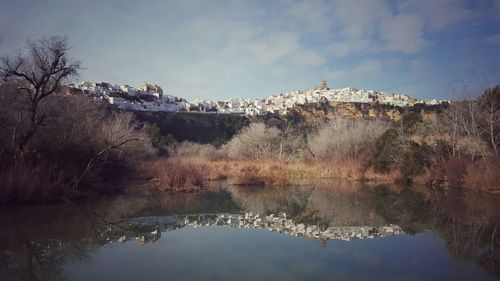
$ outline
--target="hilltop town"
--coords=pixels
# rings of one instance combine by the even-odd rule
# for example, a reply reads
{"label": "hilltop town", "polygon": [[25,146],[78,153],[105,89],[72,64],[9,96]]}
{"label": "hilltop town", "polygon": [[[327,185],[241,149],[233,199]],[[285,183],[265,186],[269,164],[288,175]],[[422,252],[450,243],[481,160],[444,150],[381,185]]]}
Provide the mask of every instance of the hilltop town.
{"label": "hilltop town", "polygon": [[271,113],[283,115],[296,106],[300,105],[327,102],[375,104],[384,104],[402,107],[412,106],[416,104],[437,105],[449,101],[433,99],[428,100],[411,98],[407,95],[374,91],[375,90],[362,90],[352,87],[337,89],[329,88],[326,81],[322,81],[321,85],[310,89],[287,92],[264,98],[237,98],[223,101],[195,100],[189,102],[185,99],[164,93],[162,87],[156,84],[145,83],[136,88],[128,85],[118,85],[105,82],[84,82],[69,84],[64,87],[64,92],[68,94],[84,94],[94,99],[103,101],[122,109],[138,111],[183,112],[195,112],[228,114],[265,115]]}

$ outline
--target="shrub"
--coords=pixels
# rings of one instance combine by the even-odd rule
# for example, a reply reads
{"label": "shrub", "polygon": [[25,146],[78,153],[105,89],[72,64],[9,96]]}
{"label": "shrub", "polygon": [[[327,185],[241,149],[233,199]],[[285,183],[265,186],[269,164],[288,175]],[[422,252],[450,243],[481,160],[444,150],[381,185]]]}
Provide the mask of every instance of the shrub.
{"label": "shrub", "polygon": [[288,184],[289,182],[288,170],[286,166],[282,165],[276,164],[272,162],[248,163],[247,162],[243,165],[237,170],[234,176],[235,184],[242,185],[248,185],[250,186],[255,185],[278,186],[282,186]]}
{"label": "shrub", "polygon": [[[3,124],[0,144],[4,145],[0,165],[2,169],[6,187],[1,190],[8,195],[0,195],[6,198],[17,198],[20,202],[24,199],[30,202],[44,202],[55,200],[62,196],[72,197],[76,192],[67,193],[62,192],[63,188],[68,188],[74,191],[97,186],[92,184],[105,178],[123,178],[124,171],[128,170],[153,152],[149,138],[144,132],[140,130],[131,113],[112,111],[108,108],[85,97],[55,95],[44,99],[43,112],[48,120],[32,138],[22,155],[16,152],[15,147],[8,139],[15,135],[17,122],[15,112],[6,111],[3,118],[7,121]],[[19,167],[25,167],[30,175],[26,179],[34,178],[33,182],[24,183],[22,179],[13,180],[10,175],[20,174]],[[26,197],[20,194],[27,191]],[[7,194],[18,194],[13,197]],[[34,199],[38,195],[40,199]]]}
{"label": "shrub", "polygon": [[500,157],[487,159],[489,160],[485,162],[480,161],[472,164],[469,164],[465,172],[462,177],[463,183],[464,188],[479,191],[485,191],[497,193],[500,192]]}
{"label": "shrub", "polygon": [[402,152],[403,154],[402,161],[399,167],[404,178],[409,179],[413,176],[420,175],[424,172],[424,168],[428,165],[429,162],[427,158],[428,152],[428,146],[424,144],[420,145],[420,144],[414,142],[410,142],[408,149]]}
{"label": "shrub", "polygon": [[372,164],[376,172],[389,172],[394,165],[394,160],[392,156],[394,152],[395,154],[393,143],[395,142],[397,135],[397,131],[393,128],[392,128],[385,131],[381,136],[376,139],[376,151],[377,151],[376,155],[372,161]]}
{"label": "shrub", "polygon": [[320,159],[330,159],[338,157],[342,157],[350,159],[357,159],[363,154],[373,151],[374,142],[387,128],[387,123],[380,121],[357,119],[351,119],[336,117],[320,129],[317,135],[312,137],[309,143],[312,151]]}
{"label": "shrub", "polygon": [[188,192],[197,190],[203,186],[203,183],[208,170],[208,166],[203,164],[191,162],[187,162],[177,159],[165,159],[149,163],[143,164],[143,170],[152,177],[155,187],[163,191],[175,191]]}
{"label": "shrub", "polygon": [[53,165],[36,165],[24,162],[19,162],[4,168],[0,171],[0,203],[45,203],[57,201],[61,201],[70,196],[73,191],[64,177],[62,170]]}
{"label": "shrub", "polygon": [[228,152],[228,156],[233,159],[253,159],[258,160],[276,158],[279,152],[280,131],[274,127],[266,127],[266,125],[262,123],[252,123],[247,127],[245,128],[231,139],[227,146]]}

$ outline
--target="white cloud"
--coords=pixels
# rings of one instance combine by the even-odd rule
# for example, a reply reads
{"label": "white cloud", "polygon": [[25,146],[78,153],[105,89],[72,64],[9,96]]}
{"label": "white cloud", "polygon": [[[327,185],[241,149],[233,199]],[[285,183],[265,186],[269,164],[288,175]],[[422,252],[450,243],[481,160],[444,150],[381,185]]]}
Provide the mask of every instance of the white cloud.
{"label": "white cloud", "polygon": [[391,15],[390,8],[386,0],[338,0],[333,2],[333,9],[335,14],[331,15],[343,25],[342,33],[348,38],[354,38],[358,39],[375,34],[376,24],[381,20]]}
{"label": "white cloud", "polygon": [[465,0],[405,0],[400,2],[398,8],[400,13],[410,13],[418,15],[424,19],[426,25],[433,29],[441,29],[465,20],[471,16],[471,12],[467,9]]}
{"label": "white cloud", "polygon": [[346,71],[342,70],[333,70],[329,71],[326,71],[324,75],[325,79],[326,79],[331,83],[335,84],[339,80],[344,79],[346,75]]}
{"label": "white cloud", "polygon": [[[231,97],[249,94],[262,96],[275,93],[275,89],[305,87],[323,78],[348,81],[352,75],[362,75],[379,71],[384,67],[408,66],[418,69],[418,61],[408,61],[433,44],[433,32],[453,26],[469,19],[472,8],[480,5],[465,5],[463,0],[283,0],[276,1],[230,0],[151,1],[147,6],[139,1],[130,1],[121,5],[118,14],[114,5],[105,1],[89,0],[84,4],[71,1],[56,0],[45,3],[17,1],[0,11],[1,54],[23,45],[26,39],[55,34],[68,34],[71,43],[75,45],[74,55],[82,60],[86,67],[80,79],[97,80],[111,80],[109,82],[136,84],[146,80],[160,83],[172,93],[188,98]],[[500,0],[486,0],[492,13],[494,4],[500,19]],[[491,44],[498,44],[498,34],[484,39]],[[352,59],[365,61],[350,69]],[[142,20],[130,20],[130,12]],[[354,77],[360,81],[365,77]]]}
{"label": "white cloud", "polygon": [[[459,5],[454,5],[452,11],[451,16],[439,16],[440,19],[434,19],[435,13],[428,17],[429,11],[433,8],[441,10],[446,8],[449,2],[460,2],[456,0],[426,1],[407,0],[399,5],[402,12],[393,10],[387,0],[343,0],[323,1],[317,0],[312,2],[308,1],[298,2],[291,6],[288,13],[298,20],[307,24],[309,30],[321,31],[330,30],[336,30],[338,34],[326,48],[327,53],[337,57],[345,57],[352,54],[376,52],[382,50],[412,54],[423,50],[429,44],[424,36],[424,29],[427,24],[431,26],[440,27],[452,24],[462,17],[463,11]],[[414,13],[404,12],[406,10],[414,10]],[[437,1],[441,4],[431,4]]]}
{"label": "white cloud", "polygon": [[385,18],[381,26],[381,37],[385,42],[385,49],[391,51],[397,51],[409,54],[413,54],[422,50],[429,45],[429,44],[423,36],[423,26],[424,24],[420,17],[413,15],[405,14],[401,14],[394,17]]}
{"label": "white cloud", "polygon": [[290,61],[295,64],[299,66],[311,66],[313,67],[320,66],[326,62],[326,59],[316,51],[304,49],[303,51],[298,52],[291,56]]}
{"label": "white cloud", "polygon": [[347,39],[342,41],[334,42],[326,46],[325,49],[326,53],[338,57],[346,57],[353,54],[366,53],[373,53],[379,51],[380,49],[379,45],[375,42],[371,40],[362,38],[360,39]]}
{"label": "white cloud", "polygon": [[383,64],[380,60],[371,59],[361,63],[353,69],[353,73],[357,75],[364,75],[373,74],[382,70]]}
{"label": "white cloud", "polygon": [[304,24],[308,30],[313,31],[327,31],[335,22],[335,18],[331,16],[331,11],[329,8],[329,1],[325,2],[321,0],[310,0],[308,1],[299,1],[294,3],[288,8],[287,13],[293,20],[297,20]]}

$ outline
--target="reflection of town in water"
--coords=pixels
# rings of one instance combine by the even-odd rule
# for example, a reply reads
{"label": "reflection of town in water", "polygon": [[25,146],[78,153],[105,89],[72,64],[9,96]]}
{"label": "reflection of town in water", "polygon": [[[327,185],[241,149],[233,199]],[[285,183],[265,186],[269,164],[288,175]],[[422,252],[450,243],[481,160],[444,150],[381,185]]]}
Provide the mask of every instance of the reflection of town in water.
{"label": "reflection of town in water", "polygon": [[[456,260],[469,260],[493,276],[500,277],[499,240],[500,233],[497,228],[500,217],[499,199],[475,194],[459,194],[455,196],[419,192],[409,189],[394,190],[389,188],[357,188],[350,186],[342,189],[304,188],[250,188],[231,186],[192,194],[156,194],[141,196],[125,196],[85,205],[38,206],[26,207],[4,207],[0,212],[0,280],[65,280],[64,269],[67,264],[85,263],[93,259],[94,254],[109,245],[113,248],[124,249],[134,246],[134,241],[150,245],[140,249],[162,251],[163,242],[183,238],[181,231],[191,235],[198,231],[216,230],[217,235],[255,231],[260,233],[247,235],[245,243],[252,244],[257,237],[273,235],[272,240],[298,246],[310,239],[322,243],[328,241],[338,242],[363,240],[363,243],[345,243],[345,250],[368,245],[392,245],[391,237],[413,235],[426,232],[445,244],[447,255]],[[412,239],[401,239],[397,243],[411,243]]]}
{"label": "reflection of town in water", "polygon": [[334,226],[324,227],[317,225],[307,225],[303,223],[297,223],[293,220],[287,217],[286,213],[263,215],[258,213],[247,212],[240,214],[231,214],[227,213],[217,214],[197,214],[181,216],[147,217],[135,218],[125,223],[128,228],[133,229],[142,230],[142,232],[131,233],[129,236],[125,235],[118,238],[116,242],[124,242],[135,239],[142,243],[155,242],[161,238],[161,233],[180,229],[186,226],[191,226],[195,228],[202,227],[226,227],[242,229],[261,229],[293,236],[303,236],[311,239],[320,240],[337,240],[352,241],[358,239],[369,239],[404,234],[403,230],[399,226],[391,224],[380,226]]}

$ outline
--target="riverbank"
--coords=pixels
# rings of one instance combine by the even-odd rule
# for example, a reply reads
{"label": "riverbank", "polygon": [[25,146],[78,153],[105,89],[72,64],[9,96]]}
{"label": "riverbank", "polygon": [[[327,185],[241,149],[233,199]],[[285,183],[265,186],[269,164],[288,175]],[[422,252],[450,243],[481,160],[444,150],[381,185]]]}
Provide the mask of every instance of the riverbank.
{"label": "riverbank", "polygon": [[[456,179],[449,176],[459,171],[433,171],[426,169],[422,174],[409,179],[404,177],[400,171],[395,169],[385,173],[376,172],[373,168],[358,162],[349,160],[311,161],[288,161],[266,160],[259,161],[243,160],[215,160],[211,161],[198,157],[170,157],[143,163],[136,173],[148,179],[152,187],[161,191],[176,192],[195,192],[206,186],[210,182],[225,179],[231,184],[245,186],[284,186],[320,184],[324,182],[329,183],[341,181],[353,181],[371,185],[382,184],[392,184],[405,186],[412,185],[440,190],[461,189],[487,193],[497,193],[499,189],[499,183],[494,180],[496,176],[491,167],[482,168],[474,166],[462,173],[460,185],[456,184]],[[483,171],[480,178],[478,170]]]}
{"label": "riverbank", "polygon": [[226,160],[208,161],[198,158],[187,158],[171,157],[144,163],[138,172],[150,178],[153,186],[163,191],[186,192],[195,191],[210,181],[226,179],[232,184],[246,186],[274,186],[307,185],[322,181],[336,181],[340,180],[379,183],[397,183],[401,181],[400,175],[397,171],[384,174],[376,173],[371,169],[352,161],[345,160],[329,161],[298,161],[284,162],[269,160],[262,161],[238,160]]}

